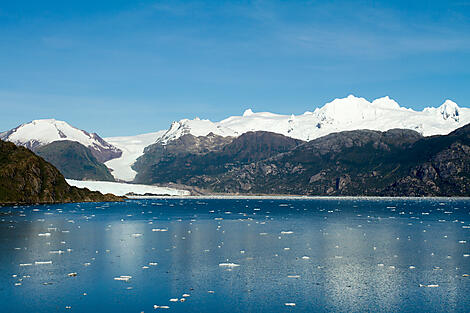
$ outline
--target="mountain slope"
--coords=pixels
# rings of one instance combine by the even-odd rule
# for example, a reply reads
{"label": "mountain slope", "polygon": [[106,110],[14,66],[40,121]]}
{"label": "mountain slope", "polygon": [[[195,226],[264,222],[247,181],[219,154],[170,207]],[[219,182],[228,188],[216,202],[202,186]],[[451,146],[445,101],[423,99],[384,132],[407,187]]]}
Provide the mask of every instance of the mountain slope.
{"label": "mountain slope", "polygon": [[[285,152],[299,145],[302,141],[278,134],[267,132],[248,132],[234,139],[227,139],[216,135],[195,137],[191,135],[186,135],[166,145],[156,144],[148,148],[143,156],[137,161],[136,166],[139,172],[135,181],[149,184],[174,182],[180,184],[190,185],[194,183],[193,179],[198,176],[212,176],[222,174],[239,165],[257,161]],[[214,138],[209,143],[206,138]]]}
{"label": "mountain slope", "polygon": [[[262,132],[247,133],[236,138],[215,150],[202,153],[189,153],[169,156],[165,155],[147,169],[142,170],[148,176],[139,176],[152,183],[174,183],[192,186],[208,192],[254,194],[273,194],[351,196],[470,196],[470,124],[447,135],[424,137],[413,130],[394,129],[384,132],[369,130],[358,130],[335,133],[307,142],[288,142],[294,139],[277,134]],[[264,152],[258,153],[262,148]]]}
{"label": "mountain slope", "polygon": [[37,148],[49,144],[53,142],[66,140],[71,141],[76,141],[89,148],[99,162],[105,162],[114,158],[120,157],[122,153],[119,149],[108,143],[95,133],[89,133],[71,126],[65,122],[52,119],[46,119],[42,120],[35,120],[29,123],[23,124],[11,130],[0,134],[0,140],[9,141],[19,145],[24,146],[34,151]]}
{"label": "mountain slope", "polygon": [[22,204],[39,203],[85,202],[96,201],[121,201],[121,198],[109,194],[105,195],[100,193],[69,186],[60,172],[52,165],[26,148],[17,146],[12,143],[4,142],[0,140],[0,203],[5,204],[24,203]]}
{"label": "mountain slope", "polygon": [[239,167],[217,177],[199,178],[208,189],[221,192],[318,195],[383,196],[470,196],[470,126],[466,125],[448,135],[421,138],[418,133],[407,130],[391,130],[386,132],[368,131],[364,130],[335,133],[304,144],[286,153],[264,160]]}
{"label": "mountain slope", "polygon": [[115,181],[109,170],[105,165],[99,162],[88,148],[77,142],[65,140],[66,141],[58,141],[36,148],[34,152],[56,167],[66,178],[80,180],[81,180]]}
{"label": "mountain slope", "polygon": [[206,136],[201,136],[197,137],[190,134],[186,134],[176,139],[166,143],[160,141],[144,149],[144,153],[136,162],[133,167],[138,173],[134,182],[151,184],[154,182],[166,182],[171,181],[180,175],[184,170],[193,171],[207,170],[207,168],[202,169],[195,166],[195,164],[188,163],[188,159],[195,158],[198,156],[205,156],[210,152],[219,150],[232,141],[233,137],[224,137],[211,133]]}

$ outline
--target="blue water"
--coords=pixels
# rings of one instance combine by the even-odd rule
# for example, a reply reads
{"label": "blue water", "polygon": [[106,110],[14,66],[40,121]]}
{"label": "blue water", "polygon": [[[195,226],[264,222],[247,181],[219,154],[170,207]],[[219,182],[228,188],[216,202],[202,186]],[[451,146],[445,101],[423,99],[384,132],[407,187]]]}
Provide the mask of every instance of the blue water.
{"label": "blue water", "polygon": [[[122,203],[76,204],[0,208],[0,302],[4,312],[212,312],[470,312],[470,272],[470,200],[350,200],[196,199],[158,199],[154,200],[132,200]],[[128,281],[114,280],[122,275],[131,277]],[[240,266],[226,267],[220,263],[233,263]],[[77,273],[76,277],[69,277],[68,273]],[[154,305],[170,307],[154,309]],[[34,264],[38,261],[52,263]]]}

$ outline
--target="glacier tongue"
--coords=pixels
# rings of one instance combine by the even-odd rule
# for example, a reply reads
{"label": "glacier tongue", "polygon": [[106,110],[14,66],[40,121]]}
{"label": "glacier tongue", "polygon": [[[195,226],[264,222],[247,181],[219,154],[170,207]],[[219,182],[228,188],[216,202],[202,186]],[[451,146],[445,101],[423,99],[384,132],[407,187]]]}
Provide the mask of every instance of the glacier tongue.
{"label": "glacier tongue", "polygon": [[133,181],[137,173],[137,172],[132,169],[132,166],[135,162],[144,152],[144,148],[156,142],[167,131],[159,131],[159,132],[144,134],[135,136],[113,137],[105,138],[106,141],[119,148],[122,152],[122,157],[107,161],[105,164],[111,171],[112,175],[118,180],[127,181]]}

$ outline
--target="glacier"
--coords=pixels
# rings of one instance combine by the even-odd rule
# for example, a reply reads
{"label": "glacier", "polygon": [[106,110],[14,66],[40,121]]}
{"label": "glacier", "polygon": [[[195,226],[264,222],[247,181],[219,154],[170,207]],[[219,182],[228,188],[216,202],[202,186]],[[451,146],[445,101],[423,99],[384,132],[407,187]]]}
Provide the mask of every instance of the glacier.
{"label": "glacier", "polygon": [[111,193],[118,196],[123,196],[129,193],[133,193],[141,195],[148,193],[158,195],[186,196],[190,194],[189,191],[166,187],[162,187],[149,185],[145,185],[124,183],[115,182],[99,181],[83,181],[68,179],[66,180],[69,185],[81,188],[87,188],[92,191],[98,191],[104,194]]}

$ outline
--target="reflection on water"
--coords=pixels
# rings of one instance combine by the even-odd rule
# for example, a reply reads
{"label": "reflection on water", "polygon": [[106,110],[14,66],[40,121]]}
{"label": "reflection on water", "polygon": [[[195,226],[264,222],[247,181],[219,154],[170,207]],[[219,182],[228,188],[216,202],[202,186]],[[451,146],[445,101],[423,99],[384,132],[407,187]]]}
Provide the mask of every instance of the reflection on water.
{"label": "reflection on water", "polygon": [[6,208],[0,209],[0,263],[0,296],[5,312],[97,311],[104,312],[149,312],[167,307],[174,312],[224,312],[337,311],[344,312],[377,311],[467,312],[470,304],[470,200],[338,200],[206,199],[164,199],[159,200],[137,200],[114,204],[78,204]]}

